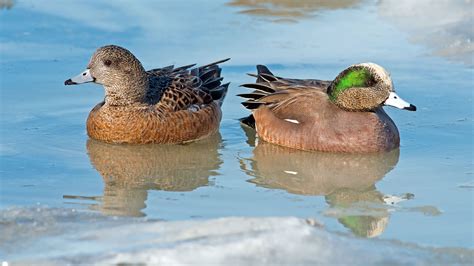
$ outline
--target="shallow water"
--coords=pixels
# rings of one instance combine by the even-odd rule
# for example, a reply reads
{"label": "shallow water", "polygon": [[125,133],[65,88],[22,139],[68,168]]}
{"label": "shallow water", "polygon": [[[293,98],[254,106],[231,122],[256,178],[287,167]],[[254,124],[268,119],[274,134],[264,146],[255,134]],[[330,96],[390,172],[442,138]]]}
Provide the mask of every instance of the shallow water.
{"label": "shallow water", "polygon": [[[186,221],[227,217],[260,217],[289,216],[314,219],[322,223],[327,230],[355,236],[399,241],[432,247],[455,247],[472,249],[474,245],[473,214],[473,52],[472,1],[341,1],[336,4],[324,1],[272,1],[205,1],[191,6],[185,1],[142,2],[132,5],[126,1],[74,2],[48,1],[40,5],[35,1],[15,1],[12,7],[0,9],[0,83],[1,87],[0,168],[0,212],[4,215],[0,223],[0,231],[13,232],[3,224],[12,223],[21,227],[10,210],[27,211],[33,206],[80,210],[108,216],[144,216],[149,219]],[[256,141],[254,132],[241,127],[237,119],[248,114],[234,95],[245,91],[239,84],[253,81],[243,73],[254,72],[255,63],[267,64],[277,75],[287,77],[332,79],[348,65],[365,61],[377,62],[389,70],[398,93],[419,108],[416,113],[386,108],[401,132],[401,149],[380,155],[346,155],[300,152]],[[111,43],[121,45],[133,51],[146,68],[194,63],[204,64],[221,58],[232,57],[231,61],[223,65],[223,77],[232,83],[223,107],[224,116],[219,134],[205,141],[186,145],[145,146],[111,145],[89,140],[85,131],[85,120],[90,109],[103,98],[103,90],[95,84],[64,88],[63,81],[84,69],[92,52],[99,46]],[[76,225],[83,223],[86,229],[90,221],[82,216],[72,216]],[[59,247],[67,235],[65,230],[55,235]],[[33,233],[32,242],[43,242],[48,236]],[[99,250],[108,241],[98,241],[92,249]],[[11,250],[1,256],[21,257]],[[39,250],[32,249],[28,257]],[[126,225],[128,217],[120,222]]]}

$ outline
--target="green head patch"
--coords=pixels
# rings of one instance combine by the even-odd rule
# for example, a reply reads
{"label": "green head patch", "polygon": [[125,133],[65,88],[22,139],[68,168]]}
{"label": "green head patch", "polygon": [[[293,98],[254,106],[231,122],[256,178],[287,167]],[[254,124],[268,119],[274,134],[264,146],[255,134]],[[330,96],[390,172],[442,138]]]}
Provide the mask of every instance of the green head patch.
{"label": "green head patch", "polygon": [[337,78],[336,77],[335,83],[332,88],[329,95],[330,99],[334,101],[340,93],[349,88],[356,87],[369,87],[373,85],[375,81],[371,73],[367,70],[362,68],[356,69],[352,68],[345,71]]}

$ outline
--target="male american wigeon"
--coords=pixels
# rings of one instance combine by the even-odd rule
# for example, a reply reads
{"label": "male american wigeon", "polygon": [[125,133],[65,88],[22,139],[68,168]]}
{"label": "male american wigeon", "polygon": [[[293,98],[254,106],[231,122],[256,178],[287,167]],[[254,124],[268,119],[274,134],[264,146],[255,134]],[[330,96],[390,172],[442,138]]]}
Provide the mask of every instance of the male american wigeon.
{"label": "male american wigeon", "polygon": [[111,143],[183,143],[193,141],[207,137],[217,131],[222,115],[220,107],[226,94],[229,84],[222,84],[221,70],[217,64],[230,60],[227,59],[196,68],[191,65],[175,68],[171,66],[146,71],[138,59],[129,50],[113,45],[99,47],[93,55],[85,71],[77,76],[65,81],[65,85],[93,82],[103,85],[105,90],[105,100],[93,108],[87,120],[87,132],[90,137],[96,139]]}
{"label": "male american wigeon", "polygon": [[342,152],[373,152],[388,151],[399,147],[400,139],[398,130],[394,122],[383,110],[382,105],[388,105],[407,110],[415,111],[416,107],[403,100],[395,93],[392,80],[385,69],[375,63],[364,63],[351,66],[343,71],[332,81],[309,79],[305,80],[276,77],[266,67],[261,65],[257,66],[258,72],[256,83],[241,85],[255,90],[251,93],[238,95],[249,100],[241,103],[253,113],[241,121],[255,128],[259,137],[268,142],[292,148],[311,151]]}

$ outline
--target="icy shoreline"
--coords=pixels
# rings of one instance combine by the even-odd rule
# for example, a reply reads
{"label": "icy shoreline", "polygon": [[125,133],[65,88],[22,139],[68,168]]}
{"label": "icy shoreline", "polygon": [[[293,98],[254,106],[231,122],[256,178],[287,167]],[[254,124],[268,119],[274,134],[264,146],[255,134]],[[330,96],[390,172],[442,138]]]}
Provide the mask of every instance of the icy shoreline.
{"label": "icy shoreline", "polygon": [[293,217],[246,218],[234,217],[205,220],[169,221],[151,221],[141,218],[106,217],[95,213],[65,209],[39,208],[12,208],[0,211],[0,258],[13,264],[101,264],[138,263],[165,265],[294,265],[335,264],[394,265],[405,264],[467,264],[473,261],[473,250],[460,248],[425,248],[415,245],[374,239],[369,240],[328,232],[315,222]]}

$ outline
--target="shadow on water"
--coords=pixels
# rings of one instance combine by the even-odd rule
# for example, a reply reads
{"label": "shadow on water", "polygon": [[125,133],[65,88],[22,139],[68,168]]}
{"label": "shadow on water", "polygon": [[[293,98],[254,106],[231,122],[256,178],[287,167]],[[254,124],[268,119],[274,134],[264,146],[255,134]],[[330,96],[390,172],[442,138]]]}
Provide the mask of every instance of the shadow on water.
{"label": "shadow on water", "polygon": [[338,218],[339,222],[352,231],[355,235],[365,237],[374,237],[382,234],[388,223],[390,210],[388,206],[402,200],[410,199],[414,196],[408,193],[399,197],[386,195],[376,189],[375,183],[380,180],[395,167],[399,159],[399,148],[388,153],[358,154],[350,154],[311,152],[301,151],[275,145],[262,141],[256,141],[254,131],[246,126],[242,126],[248,138],[248,143],[254,147],[252,159],[241,159],[240,164],[242,169],[249,175],[255,177],[248,181],[264,188],[281,189],[293,194],[324,196],[330,207],[326,215]]}
{"label": "shadow on water", "polygon": [[145,208],[149,190],[176,191],[191,191],[210,184],[209,177],[218,175],[217,171],[222,163],[219,151],[221,147],[221,137],[219,133],[210,138],[194,143],[183,145],[125,145],[109,144],[91,139],[87,140],[87,149],[91,163],[102,177],[105,185],[102,197],[63,196],[67,198],[100,200],[101,204],[91,206],[106,215],[129,216],[144,216],[143,209]]}

